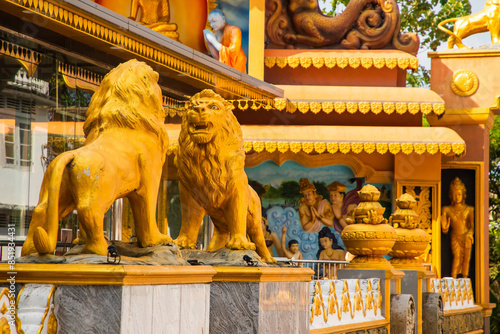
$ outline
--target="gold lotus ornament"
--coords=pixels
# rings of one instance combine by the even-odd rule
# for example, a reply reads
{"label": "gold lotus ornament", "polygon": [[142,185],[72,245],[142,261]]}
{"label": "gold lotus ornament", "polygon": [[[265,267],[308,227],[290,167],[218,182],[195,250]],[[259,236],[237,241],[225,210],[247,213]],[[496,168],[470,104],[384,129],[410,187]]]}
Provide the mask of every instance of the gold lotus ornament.
{"label": "gold lotus ornament", "polygon": [[353,211],[351,216],[346,219],[349,225],[344,228],[341,237],[348,251],[357,256],[346,267],[350,269],[393,269],[392,265],[383,257],[392,249],[397,237],[395,229],[391,226],[387,224],[387,220],[383,216],[385,209],[378,202],[380,196],[380,192],[375,186],[367,184],[358,193],[361,203]]}
{"label": "gold lotus ornament", "polygon": [[424,253],[430,241],[429,235],[423,230],[418,227],[418,216],[413,209],[417,203],[414,197],[406,193],[396,200],[396,204],[398,208],[394,212],[389,219],[389,224],[396,227],[397,240],[388,255],[393,258],[389,261],[396,269],[417,270],[424,270],[421,260],[417,258]]}

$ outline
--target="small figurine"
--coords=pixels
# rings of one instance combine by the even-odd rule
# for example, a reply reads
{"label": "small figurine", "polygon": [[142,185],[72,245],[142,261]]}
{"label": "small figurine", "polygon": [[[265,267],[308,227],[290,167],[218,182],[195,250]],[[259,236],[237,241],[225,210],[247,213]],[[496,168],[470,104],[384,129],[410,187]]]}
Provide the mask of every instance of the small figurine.
{"label": "small figurine", "polygon": [[299,250],[299,243],[297,240],[293,239],[289,241],[288,246],[288,250],[285,246],[286,240],[286,234],[287,230],[285,226],[284,225],[282,229],[281,246],[285,256],[290,259],[300,260],[304,259],[302,254]]}
{"label": "small figurine", "polygon": [[227,65],[232,67],[242,72],[246,73],[246,66],[247,58],[241,46],[242,38],[241,30],[237,26],[230,25],[226,22],[226,18],[223,12],[218,9],[213,9],[208,16],[208,22],[215,33],[214,33],[208,29],[203,30],[204,37],[212,57]]}
{"label": "small figurine", "polygon": [[310,233],[316,233],[320,231],[323,225],[331,227],[333,226],[333,215],[330,203],[320,195],[317,195],[315,186],[306,178],[300,178],[300,192],[304,197],[300,200],[299,215],[303,230]]}

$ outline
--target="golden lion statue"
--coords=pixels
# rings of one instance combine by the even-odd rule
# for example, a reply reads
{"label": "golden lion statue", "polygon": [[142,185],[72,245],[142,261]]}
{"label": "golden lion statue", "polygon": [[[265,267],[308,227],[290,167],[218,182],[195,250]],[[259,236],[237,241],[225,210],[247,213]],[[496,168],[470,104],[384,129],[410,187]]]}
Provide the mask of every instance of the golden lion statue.
{"label": "golden lion statue", "polygon": [[22,249],[22,256],[37,252],[41,254],[53,253],[56,246],[58,230],[58,221],[72,211],[77,209],[80,226],[83,230],[86,242],[83,252],[106,255],[108,246],[103,233],[103,218],[105,213],[116,199],[125,197],[129,199],[133,212],[137,237],[139,245],[145,247],[171,242],[172,238],[159,232],[155,219],[155,212],[158,189],[168,144],[168,137],[163,124],[165,115],[162,107],[161,90],[157,83],[158,75],[147,64],[132,60],[118,66],[107,74],[92,99],[86,115],[84,126],[86,141],[81,148],[61,154],[50,164],[43,178],[38,204],[34,211],[27,237]]}
{"label": "golden lion statue", "polygon": [[[179,149],[176,160],[180,182],[179,187],[182,215],[182,222],[179,237],[173,241],[182,248],[195,248],[199,229],[203,218],[207,213],[211,217],[215,227],[213,236],[207,248],[209,252],[225,247],[235,250],[246,249],[256,250],[265,262],[275,262],[266,246],[261,224],[261,204],[258,195],[248,184],[247,176],[244,170],[245,160],[244,143],[240,126],[232,111],[233,105],[211,90],[204,90],[190,98],[191,107],[183,118],[179,139]],[[247,240],[247,232],[251,240]]]}
{"label": "golden lion statue", "polygon": [[[462,43],[462,39],[467,37],[473,34],[485,32],[489,31],[491,35],[492,44],[496,44],[500,42],[499,36],[500,32],[500,0],[488,0],[482,10],[477,13],[469,15],[464,17],[447,19],[438,24],[438,29],[447,33],[451,36],[448,39],[448,49],[452,49],[455,44],[459,49],[466,48],[471,48],[466,46]],[[450,22],[455,22],[453,32],[445,28],[443,25]]]}

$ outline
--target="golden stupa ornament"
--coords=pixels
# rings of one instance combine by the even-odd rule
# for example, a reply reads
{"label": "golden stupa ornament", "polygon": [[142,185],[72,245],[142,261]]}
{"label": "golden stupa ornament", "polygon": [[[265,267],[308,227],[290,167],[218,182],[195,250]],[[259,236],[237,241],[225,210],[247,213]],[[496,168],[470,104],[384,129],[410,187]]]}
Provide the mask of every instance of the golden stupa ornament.
{"label": "golden stupa ornament", "polygon": [[454,73],[451,81],[450,86],[452,90],[456,95],[463,96],[471,96],[477,91],[478,87],[478,78],[476,74],[469,70],[459,70]]}
{"label": "golden stupa ornament", "polygon": [[413,209],[417,203],[414,197],[406,193],[396,199],[397,208],[389,219],[389,224],[394,226],[397,234],[397,239],[389,255],[393,258],[389,261],[396,269],[419,270],[425,270],[420,260],[417,257],[423,254],[430,241],[429,235],[423,230],[418,227],[418,216]]}
{"label": "golden stupa ornament", "polygon": [[383,216],[385,209],[378,201],[380,197],[380,191],[372,185],[366,185],[358,192],[361,202],[354,210],[351,217],[345,219],[349,225],[344,228],[341,237],[347,250],[357,256],[348,264],[347,268],[352,269],[358,268],[369,269],[393,269],[392,265],[382,256],[390,252],[395,242],[397,237],[395,229],[391,226],[387,224],[387,220]]}

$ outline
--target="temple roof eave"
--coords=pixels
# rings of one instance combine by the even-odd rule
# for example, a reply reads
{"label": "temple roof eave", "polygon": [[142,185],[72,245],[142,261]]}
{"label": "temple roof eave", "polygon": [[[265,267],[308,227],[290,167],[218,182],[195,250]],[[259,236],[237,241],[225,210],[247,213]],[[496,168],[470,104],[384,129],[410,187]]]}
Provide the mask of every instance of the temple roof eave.
{"label": "temple roof eave", "polygon": [[[267,151],[271,153],[277,150],[282,153],[289,151],[296,153],[303,151],[308,154],[336,153],[340,152],[346,154],[351,152],[357,154],[364,152],[369,154],[374,153],[384,154],[389,153],[394,155],[399,153],[410,154],[414,152],[418,154],[428,153],[432,155],[438,153],[446,155],[461,156],[465,154],[465,142],[456,132],[449,128],[427,127],[380,127],[358,126],[298,126],[242,125],[242,129],[246,153]],[[177,141],[180,130],[180,125],[168,124],[166,126],[170,140],[170,153],[174,151],[178,145]]]}
{"label": "temple roof eave", "polygon": [[321,111],[328,113],[334,111],[340,114],[346,111],[353,113],[358,111],[362,113],[366,113],[370,111],[377,114],[383,111],[387,114],[395,113],[402,114],[407,112],[414,114],[420,112],[426,115],[432,113],[439,115],[443,114],[445,110],[445,104],[443,99],[436,93],[431,90],[423,88],[397,87],[371,87],[337,86],[333,87],[325,86],[290,85],[276,85],[285,91],[285,99],[276,98],[274,105],[278,110],[282,110],[286,108],[288,112],[295,112],[296,109],[303,113],[310,111],[314,113]]}

